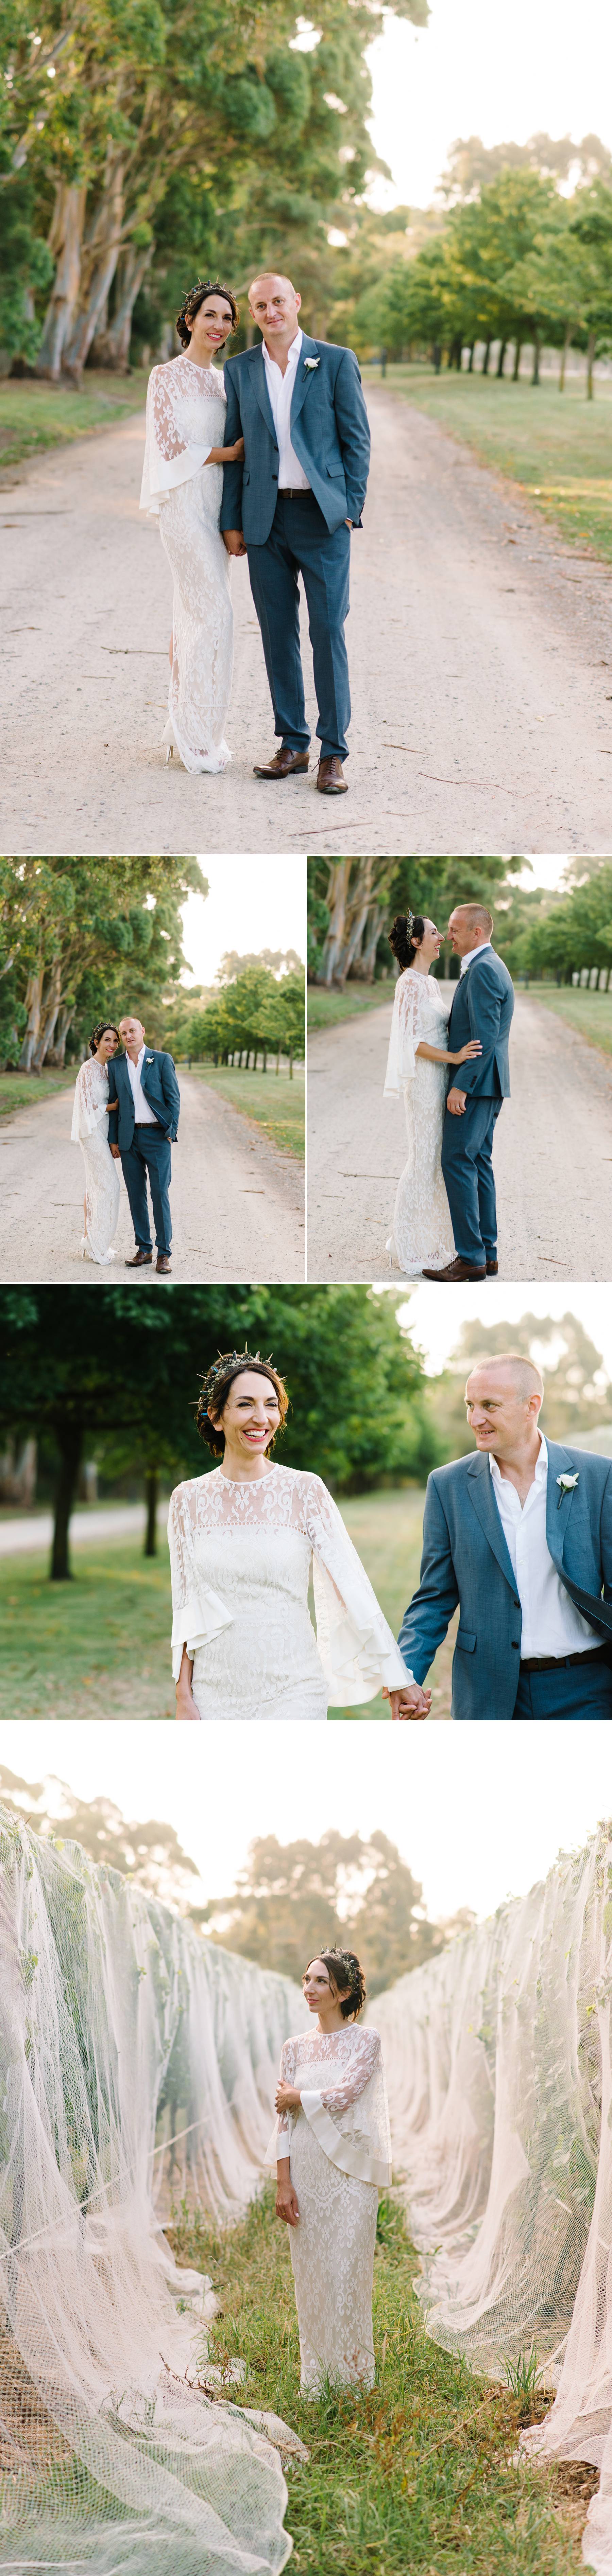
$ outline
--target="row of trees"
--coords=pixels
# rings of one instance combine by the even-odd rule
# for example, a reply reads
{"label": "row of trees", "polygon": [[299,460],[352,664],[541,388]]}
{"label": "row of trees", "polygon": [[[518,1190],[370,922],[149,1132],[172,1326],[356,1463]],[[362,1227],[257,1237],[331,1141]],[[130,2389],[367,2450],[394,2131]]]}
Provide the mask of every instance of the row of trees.
{"label": "row of trees", "polygon": [[[375,158],[366,124],[371,90],[366,51],[382,26],[383,11],[369,0],[322,0],[314,28],[286,0],[184,0],[179,12],[170,0],[73,0],[69,13],[55,0],[32,12],[23,0],[5,0],[5,78],[0,85],[0,342],[7,362],[23,353],[44,374],[79,381],[85,362],[125,367],[132,342],[154,342],[198,273],[219,273],[242,292],[257,261],[298,267],[315,326],[333,274],[328,229],[359,200]],[[428,0],[393,0],[397,14],[425,25]]]}
{"label": "row of trees", "polygon": [[220,993],[196,1009],[183,1008],[178,1030],[181,1053],[198,1061],[211,1059],[216,1066],[231,1065],[246,1070],[260,1066],[265,1074],[269,1055],[274,1057],[279,1072],[281,1055],[289,1059],[289,1071],[292,1078],[294,1058],[305,1056],[305,969],[293,951],[285,974],[255,958],[225,980],[222,965]]}
{"label": "row of trees", "polygon": [[612,863],[607,858],[571,862],[566,872],[566,885],[561,893],[540,896],[539,902],[518,906],[514,920],[509,919],[506,936],[497,942],[513,975],[524,973],[535,978],[552,977],[560,984],[570,984],[574,975],[593,969],[609,976],[612,966]]}
{"label": "row of trees", "polygon": [[63,1068],[67,1051],[84,1055],[92,1025],[106,1012],[112,1021],[131,1007],[148,1023],[151,1039],[161,1032],[166,1001],[179,986],[184,965],[180,908],[192,889],[206,896],[207,882],[195,858],[105,858],[0,860],[0,1064],[36,1074],[48,1066]]}
{"label": "row of trees", "polygon": [[[473,860],[448,856],[433,860],[361,859],[311,859],[308,863],[308,970],[310,980],[328,988],[343,987],[348,979],[370,982],[395,967],[386,935],[396,912],[410,909],[432,919],[445,932],[450,912],[458,901],[483,900],[493,909],[501,899],[500,921],[505,919],[514,879],[526,863],[519,857],[486,856]],[[453,963],[450,948],[444,947],[441,962],[443,973],[448,973]]]}

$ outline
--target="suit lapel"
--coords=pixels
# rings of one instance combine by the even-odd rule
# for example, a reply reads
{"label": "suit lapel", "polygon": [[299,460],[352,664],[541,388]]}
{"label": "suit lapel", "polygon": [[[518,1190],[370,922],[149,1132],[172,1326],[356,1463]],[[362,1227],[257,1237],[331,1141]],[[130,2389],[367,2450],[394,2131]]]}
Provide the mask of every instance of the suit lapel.
{"label": "suit lapel", "polygon": [[477,1453],[468,1463],[468,1487],[469,1497],[489,1545],[504,1577],[515,1595],[516,1581],[494,1495],[488,1455]]}
{"label": "suit lapel", "polygon": [[290,429],[292,429],[300,413],[316,369],[305,369],[306,358],[318,356],[317,343],[304,334],[296,373],[291,405],[290,420]]}
{"label": "suit lapel", "polygon": [[266,426],[276,446],[276,434],[267,386],[265,365],[262,346],[260,346],[253,355],[250,367],[250,380]]}
{"label": "suit lapel", "polygon": [[572,1456],[560,1445],[548,1443],[548,1458],[546,1532],[548,1549],[559,1576],[574,1605],[594,1628],[597,1633],[608,1642],[612,1637],[612,1603],[604,1601],[600,1594],[590,1595],[575,1583],[565,1567],[564,1560],[570,1514],[576,1490],[575,1486],[561,1497],[556,1481],[559,1474],[577,1472]]}

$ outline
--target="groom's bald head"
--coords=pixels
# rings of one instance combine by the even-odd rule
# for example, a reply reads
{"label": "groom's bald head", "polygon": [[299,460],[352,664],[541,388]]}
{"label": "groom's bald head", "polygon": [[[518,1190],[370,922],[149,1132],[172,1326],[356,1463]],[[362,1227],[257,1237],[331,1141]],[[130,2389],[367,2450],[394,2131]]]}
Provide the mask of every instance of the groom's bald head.
{"label": "groom's bald head", "polygon": [[478,1448],[492,1451],[497,1456],[512,1456],[526,1443],[530,1443],[536,1430],[544,1391],[543,1377],[536,1363],[521,1353],[510,1351],[503,1354],[487,1356],[475,1360],[467,1379],[465,1393],[468,1427],[473,1431]]}
{"label": "groom's bald head", "polygon": [[271,342],[290,344],[298,329],[301,298],[290,279],[281,273],[264,272],[252,280],[249,289],[249,312],[265,338]]}

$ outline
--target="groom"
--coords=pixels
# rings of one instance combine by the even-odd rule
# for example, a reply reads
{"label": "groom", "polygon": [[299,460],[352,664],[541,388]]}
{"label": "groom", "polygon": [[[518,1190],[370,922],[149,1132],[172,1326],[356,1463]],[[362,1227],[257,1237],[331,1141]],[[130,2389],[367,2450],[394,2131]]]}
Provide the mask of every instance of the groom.
{"label": "groom", "polygon": [[544,1385],[535,1363],[511,1352],[475,1363],[466,1384],[467,1415],[477,1452],[433,1471],[427,1483],[420,1582],[404,1617],[398,1644],[415,1680],[399,1693],[399,1717],[427,1717],[431,1695],[422,1685],[457,1605],[460,1615],[452,1672],[452,1716],[458,1720],[612,1718],[612,1459],[547,1441],[537,1426]]}
{"label": "groom", "polygon": [[443,1129],[441,1160],[456,1248],[454,1258],[441,1270],[424,1270],[423,1277],[450,1282],[487,1279],[498,1272],[496,1198],[491,1156],[496,1122],[504,1099],[510,1093],[508,1041],[514,1006],[513,984],[507,969],[492,947],[493,918],[486,906],[475,902],[458,905],[449,919],[449,939],[461,962],[448,1027],[448,1047],[460,1048],[472,1038],[481,1039],[482,1054],[463,1063],[459,1082],[452,1083],[448,1091]]}
{"label": "groom", "polygon": [[321,749],[316,784],[322,794],[346,793],[342,762],[347,753],[350,695],[344,628],[349,608],[350,530],[361,527],[370,455],[369,429],[357,358],[350,349],[308,337],[299,326],[300,296],[283,275],[264,274],[251,282],[248,311],[262,333],[262,343],[226,360],[224,374],[227,397],[226,444],[244,438],[244,462],[225,466],[220,525],[229,554],[248,554],[250,583],[260,627],[279,748],[268,763],[255,764],[255,776],[278,781],[308,769],[310,734],[306,721],[300,646],[298,574],[301,570],[307,601]]}
{"label": "groom", "polygon": [[170,1272],[171,1223],[169,1193],[171,1177],[171,1143],[176,1141],[181,1098],[172,1056],[146,1046],[144,1026],[134,1015],[120,1020],[119,1031],[125,1053],[109,1061],[109,1141],[112,1157],[121,1159],[136,1239],[136,1253],[125,1264],[132,1267],[151,1266],[153,1258],[147,1194],[147,1175],[150,1187],[157,1245],[156,1272],[164,1275]]}

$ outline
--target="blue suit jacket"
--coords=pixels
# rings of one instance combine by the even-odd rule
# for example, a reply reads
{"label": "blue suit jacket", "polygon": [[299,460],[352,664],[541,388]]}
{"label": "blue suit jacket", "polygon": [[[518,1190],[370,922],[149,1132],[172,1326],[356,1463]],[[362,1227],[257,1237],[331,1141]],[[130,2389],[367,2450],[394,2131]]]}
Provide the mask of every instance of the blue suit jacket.
{"label": "blue suit jacket", "polygon": [[[496,1504],[487,1453],[478,1452],[434,1471],[427,1482],[420,1583],[404,1616],[399,1643],[404,1660],[422,1685],[458,1603],[460,1620],[452,1672],[452,1714],[455,1719],[511,1719],[519,1678],[522,1615],[512,1565]],[[547,1442],[548,1456],[546,1535],[548,1548],[559,1577],[574,1604],[592,1626],[595,1639],[612,1643],[612,1460]],[[556,1481],[559,1474],[577,1472],[579,1481],[572,1491],[561,1494]]]}
{"label": "blue suit jacket", "polygon": [[[304,336],[291,400],[291,441],[331,533],[347,519],[360,526],[367,484],[370,450],[369,426],[357,360],[351,349]],[[278,493],[279,455],[261,344],[226,360],[224,372],[228,409],[223,443],[232,444],[242,433],[245,444],[244,462],[224,466],[220,530],[242,529],[246,544],[265,544],[271,530]],[[309,359],[317,362],[312,368],[304,363]]]}
{"label": "blue suit jacket", "polygon": [[[164,1133],[172,1143],[176,1140],[180,1107],[180,1094],[173,1060],[168,1053],[150,1048],[145,1044],[145,1054],[140,1086]],[[118,1143],[121,1151],[127,1151],[132,1143],[135,1130],[134,1105],[126,1058],[124,1054],[110,1060],[108,1068],[110,1100],[114,1103],[109,1112],[108,1135],[109,1143]]]}
{"label": "blue suit jacket", "polygon": [[509,1033],[514,1007],[514,990],[509,971],[493,949],[485,948],[469,965],[459,979],[455,990],[448,1027],[448,1044],[454,1048],[461,1047],[472,1038],[480,1038],[483,1050],[482,1057],[467,1060],[459,1067],[452,1070],[451,1079],[471,1097],[484,1096],[507,1097],[510,1093],[509,1062]]}

